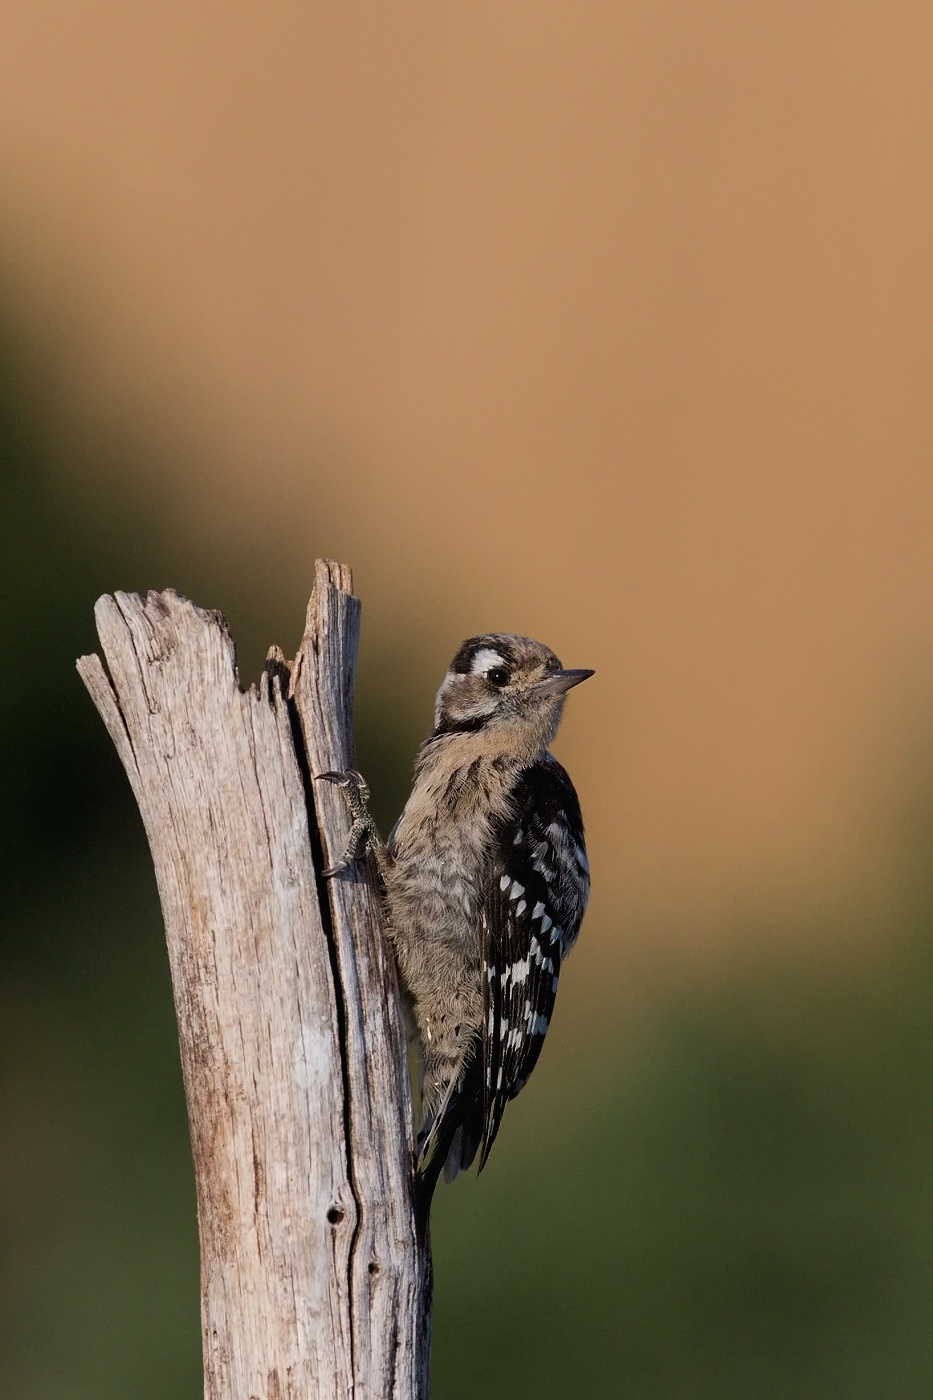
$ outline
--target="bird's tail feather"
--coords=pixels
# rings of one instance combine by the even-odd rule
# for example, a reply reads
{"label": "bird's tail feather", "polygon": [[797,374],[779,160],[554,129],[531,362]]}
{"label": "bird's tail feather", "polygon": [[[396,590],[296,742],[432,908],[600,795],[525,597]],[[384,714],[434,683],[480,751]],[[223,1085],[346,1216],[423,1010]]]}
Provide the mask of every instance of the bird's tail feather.
{"label": "bird's tail feather", "polygon": [[430,1200],[442,1170],[446,1181],[452,1182],[459,1172],[465,1170],[473,1163],[482,1135],[482,1120],[477,1118],[476,1094],[471,1085],[458,1089],[454,1080],[449,1087],[440,1107],[425,1123],[419,1135],[419,1149],[418,1170]]}

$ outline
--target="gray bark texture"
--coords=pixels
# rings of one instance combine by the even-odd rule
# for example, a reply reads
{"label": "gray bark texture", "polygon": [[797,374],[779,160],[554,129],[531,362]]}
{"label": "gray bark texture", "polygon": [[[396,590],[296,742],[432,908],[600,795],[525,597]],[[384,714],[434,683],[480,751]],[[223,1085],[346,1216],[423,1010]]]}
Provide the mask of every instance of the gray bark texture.
{"label": "gray bark texture", "polygon": [[206,1400],[321,1400],[325,1397],[420,1400],[428,1394],[431,1293],[430,1247],[416,1199],[411,1098],[397,984],[371,873],[365,865],[325,882],[318,872],[340,853],[349,825],[339,790],[311,775],[353,766],[352,691],[360,612],[348,568],[319,560],[301,648],[292,665],[273,647],[258,688],[239,688],[233,643],[223,619],[172,592],[105,595],[95,606],[102,655],[81,658],[77,666],[124,764],[145,824],[162,903],[177,1015],[197,1188]]}

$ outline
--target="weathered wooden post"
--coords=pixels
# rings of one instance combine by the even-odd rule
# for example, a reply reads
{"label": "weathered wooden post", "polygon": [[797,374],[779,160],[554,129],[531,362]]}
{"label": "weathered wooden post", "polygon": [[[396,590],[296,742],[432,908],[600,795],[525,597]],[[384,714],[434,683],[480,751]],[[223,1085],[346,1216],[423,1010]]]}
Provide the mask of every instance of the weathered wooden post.
{"label": "weathered wooden post", "polygon": [[300,652],[292,665],[273,647],[258,689],[239,690],[232,640],[221,615],[201,609],[173,592],[103,596],[95,609],[103,656],[82,657],[77,665],[124,764],[145,823],[164,914],[191,1131],[199,1216],[205,1393],[208,1400],[316,1400],[321,1397],[421,1400],[428,1392],[431,1289],[430,1248],[416,1209],[413,1132],[404,1035],[392,963],[380,925],[379,903],[365,867],[324,882],[319,873],[342,846],[347,822],[339,790],[311,779],[314,773],[353,766],[352,693],[360,610],[347,568],[319,560]]}

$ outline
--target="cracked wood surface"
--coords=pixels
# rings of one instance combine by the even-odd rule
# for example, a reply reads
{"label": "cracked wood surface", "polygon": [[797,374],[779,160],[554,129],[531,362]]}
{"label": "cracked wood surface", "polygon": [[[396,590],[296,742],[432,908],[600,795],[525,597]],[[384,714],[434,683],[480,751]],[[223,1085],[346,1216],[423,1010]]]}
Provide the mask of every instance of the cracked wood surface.
{"label": "cracked wood surface", "polygon": [[149,838],[166,928],[195,1166],[201,1251],[202,1321],[206,1400],[317,1400],[324,1397],[426,1398],[430,1334],[431,1252],[416,1219],[410,1091],[394,970],[381,929],[378,899],[365,866],[326,883],[319,878],[322,858],[339,853],[348,825],[339,791],[310,775],[352,765],[352,690],[360,611],[347,568],[319,560],[302,644],[293,668],[272,648],[258,689],[239,690],[233,644],[223,619],[173,593],[104,596],[95,609],[103,657],[83,657],[77,665],[127,770]]}

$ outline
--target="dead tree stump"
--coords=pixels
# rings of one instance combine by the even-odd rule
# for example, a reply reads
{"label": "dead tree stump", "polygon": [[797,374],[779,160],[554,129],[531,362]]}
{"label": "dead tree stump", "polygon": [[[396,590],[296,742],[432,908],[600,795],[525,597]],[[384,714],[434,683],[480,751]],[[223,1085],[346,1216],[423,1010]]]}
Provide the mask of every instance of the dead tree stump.
{"label": "dead tree stump", "polygon": [[311,775],[353,765],[352,691],[360,612],[348,568],[319,560],[300,652],[292,665],[273,647],[259,686],[240,691],[232,641],[222,615],[201,609],[173,592],[101,597],[95,612],[103,656],[82,657],[77,665],[124,764],[145,823],[164,915],[196,1174],[201,1260],[202,1325],[206,1400],[317,1400],[322,1397],[421,1400],[428,1394],[431,1288],[430,1248],[416,1202],[412,1118],[404,1034],[393,965],[380,924],[380,905],[365,867],[324,882],[319,872],[341,849],[348,825],[339,792]]}

